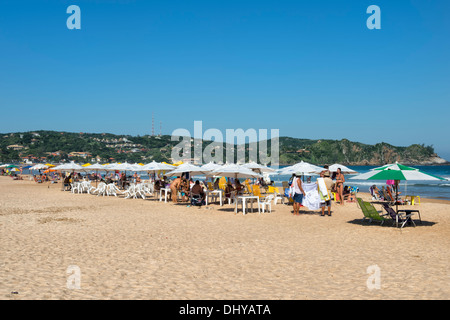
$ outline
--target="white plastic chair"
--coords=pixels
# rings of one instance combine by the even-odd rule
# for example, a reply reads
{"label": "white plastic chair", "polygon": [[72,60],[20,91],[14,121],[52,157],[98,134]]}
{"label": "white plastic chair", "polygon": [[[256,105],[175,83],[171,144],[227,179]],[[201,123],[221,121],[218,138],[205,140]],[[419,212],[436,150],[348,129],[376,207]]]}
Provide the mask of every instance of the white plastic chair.
{"label": "white plastic chair", "polygon": [[274,198],[274,195],[269,195],[259,204],[260,206],[260,213],[265,213],[266,206],[267,207],[268,207],[270,213],[271,211],[271,203]]}

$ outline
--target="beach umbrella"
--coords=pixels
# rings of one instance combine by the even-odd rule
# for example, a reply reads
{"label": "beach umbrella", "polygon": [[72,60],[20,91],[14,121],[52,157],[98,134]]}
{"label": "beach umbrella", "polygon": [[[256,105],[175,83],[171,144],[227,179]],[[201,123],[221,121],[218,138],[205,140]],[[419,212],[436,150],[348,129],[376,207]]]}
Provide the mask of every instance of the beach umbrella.
{"label": "beach umbrella", "polygon": [[343,165],[339,164],[334,164],[328,167],[330,168],[328,170],[331,172],[337,172],[337,169],[340,168],[342,173],[345,174],[357,174],[358,172]]}
{"label": "beach umbrella", "polygon": [[155,161],[150,162],[152,163],[144,164],[142,169],[148,173],[149,175],[151,174],[155,174],[158,172],[163,171],[170,171],[175,169],[177,167],[176,166],[165,163],[155,162],[157,161]]}
{"label": "beach umbrella", "polygon": [[205,164],[201,166],[202,171],[203,170],[212,171],[218,169],[222,167],[222,165],[211,162],[207,163],[209,164]]}
{"label": "beach umbrella", "polygon": [[96,178],[95,179],[96,183],[96,187],[97,187],[98,181],[97,179],[98,171],[107,171],[104,166],[98,163],[94,164],[90,164],[89,166],[82,166],[85,168],[82,170],[87,171],[95,171]]}
{"label": "beach umbrella", "polygon": [[209,170],[205,170],[198,166],[190,164],[191,163],[185,163],[178,165],[174,170],[167,173],[166,172],[166,176],[176,176],[181,175],[184,173],[189,173],[190,176],[201,175],[205,175],[209,173],[210,172]]}
{"label": "beach umbrella", "polygon": [[358,180],[394,180],[396,187],[396,210],[398,210],[398,185],[399,181],[415,180],[418,181],[444,181],[445,179],[440,177],[423,172],[416,168],[410,167],[400,164],[396,162],[395,164],[390,164],[382,167],[376,168],[366,173],[358,175],[349,179]]}
{"label": "beach umbrella", "polygon": [[290,175],[299,172],[303,174],[301,175],[316,175],[320,173],[320,172],[324,170],[323,168],[303,161],[301,161],[301,162],[291,166],[281,169],[279,172],[280,175]]}
{"label": "beach umbrella", "polygon": [[149,172],[155,173],[159,171],[165,171],[177,169],[176,168],[174,165],[172,165],[165,163],[161,163],[154,161],[153,162],[146,164],[143,166],[143,170]]}
{"label": "beach umbrella", "polygon": [[146,170],[143,169],[143,165],[138,164],[134,164],[132,165],[131,166],[131,171],[137,172],[144,171]]}
{"label": "beach umbrella", "polygon": [[207,175],[214,176],[219,176],[233,178],[235,179],[240,178],[258,178],[262,177],[259,173],[255,172],[250,169],[237,164],[226,164],[222,166],[222,167],[212,171]]}
{"label": "beach umbrella", "polygon": [[75,171],[84,171],[84,168],[81,166],[72,162],[71,163],[54,166],[53,170],[58,171],[64,172],[69,172],[71,171],[73,175]]}
{"label": "beach umbrella", "polygon": [[251,162],[241,165],[244,167],[250,169],[255,172],[260,173],[272,173],[276,171],[276,170],[263,165],[261,165],[255,162]]}
{"label": "beach umbrella", "polygon": [[205,164],[201,166],[201,169],[209,171],[212,171],[222,167],[222,165],[211,162],[207,163],[209,164]]}
{"label": "beach umbrella", "polygon": [[29,169],[32,170],[38,170],[47,169],[48,167],[46,165],[42,164],[37,164],[33,166]]}

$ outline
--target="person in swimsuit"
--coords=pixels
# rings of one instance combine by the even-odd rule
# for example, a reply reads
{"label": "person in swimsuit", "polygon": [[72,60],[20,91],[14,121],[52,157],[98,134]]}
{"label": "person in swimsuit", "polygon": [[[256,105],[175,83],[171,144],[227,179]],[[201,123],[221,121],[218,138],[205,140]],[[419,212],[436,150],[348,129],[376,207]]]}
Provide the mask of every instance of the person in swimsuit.
{"label": "person in swimsuit", "polygon": [[341,169],[339,168],[337,169],[336,180],[336,189],[339,196],[341,206],[342,205],[344,205],[344,201],[343,192],[344,187],[343,185],[345,181],[345,177],[344,176],[341,172]]}
{"label": "person in swimsuit", "polygon": [[180,177],[178,175],[177,177],[170,185],[171,195],[173,203],[177,203],[177,194],[178,190],[181,186],[181,182],[182,182]]}

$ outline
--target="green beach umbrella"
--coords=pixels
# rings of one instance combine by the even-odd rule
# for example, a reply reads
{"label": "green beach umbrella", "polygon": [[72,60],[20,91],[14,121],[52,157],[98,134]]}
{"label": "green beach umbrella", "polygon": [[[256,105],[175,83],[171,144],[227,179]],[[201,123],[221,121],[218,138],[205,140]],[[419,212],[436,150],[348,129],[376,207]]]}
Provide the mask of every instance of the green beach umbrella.
{"label": "green beach umbrella", "polygon": [[378,168],[373,169],[366,173],[351,178],[349,179],[366,180],[394,180],[396,185],[396,208],[398,211],[398,182],[401,181],[413,180],[420,181],[442,181],[446,180],[446,179],[433,175],[423,172],[416,168],[410,167],[397,163],[393,164],[389,164]]}

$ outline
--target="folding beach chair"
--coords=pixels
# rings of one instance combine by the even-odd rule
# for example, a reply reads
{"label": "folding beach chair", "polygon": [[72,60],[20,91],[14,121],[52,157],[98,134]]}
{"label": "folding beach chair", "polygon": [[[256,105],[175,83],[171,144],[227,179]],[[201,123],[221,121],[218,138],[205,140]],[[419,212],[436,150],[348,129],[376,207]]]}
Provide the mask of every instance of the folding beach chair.
{"label": "folding beach chair", "polygon": [[412,217],[416,212],[419,213],[419,218],[421,221],[420,216],[420,212],[417,210],[399,210],[396,214],[395,210],[386,203],[385,203],[381,205],[383,206],[383,208],[391,218],[394,222],[397,227],[398,227],[399,223],[401,224],[401,228],[403,228],[404,227],[406,223],[412,224],[415,228],[416,225],[413,220]]}
{"label": "folding beach chair", "polygon": [[357,205],[362,211],[364,216],[363,221],[363,222],[367,219],[371,221],[372,220],[370,215],[366,208],[362,199],[361,198],[357,198]]}
{"label": "folding beach chair", "polygon": [[389,215],[387,214],[382,214],[382,212],[377,211],[375,207],[374,207],[372,203],[363,201],[361,198],[357,198],[357,201],[362,211],[363,211],[364,217],[363,222],[366,218],[370,220],[368,221],[371,222],[374,220],[382,223],[379,225],[383,225],[385,221],[390,219],[385,218]]}

